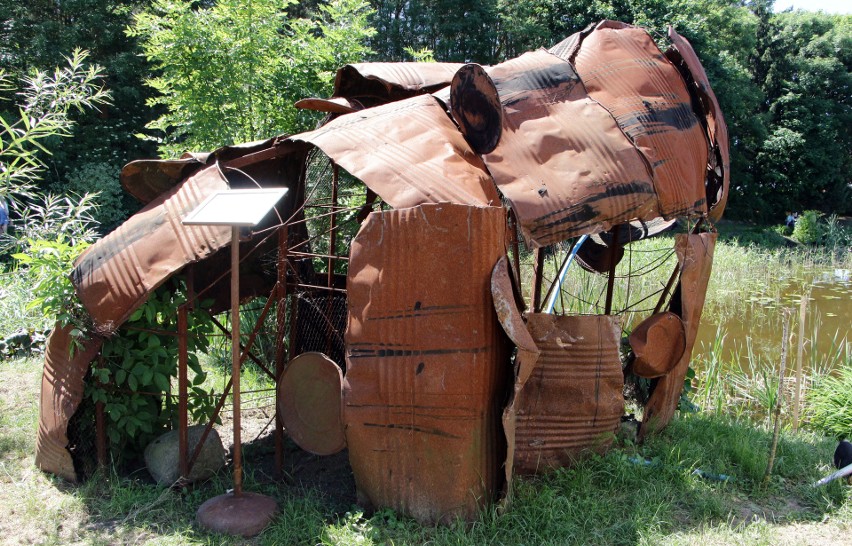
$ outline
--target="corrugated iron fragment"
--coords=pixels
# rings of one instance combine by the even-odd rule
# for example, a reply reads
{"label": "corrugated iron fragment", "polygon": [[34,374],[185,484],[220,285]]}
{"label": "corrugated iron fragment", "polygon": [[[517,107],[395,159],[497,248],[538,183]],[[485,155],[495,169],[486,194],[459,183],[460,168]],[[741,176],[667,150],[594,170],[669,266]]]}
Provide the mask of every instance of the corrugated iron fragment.
{"label": "corrugated iron fragment", "polygon": [[540,351],[534,370],[518,394],[516,402],[514,468],[519,474],[531,474],[569,465],[586,451],[602,452],[610,446],[624,410],[623,377],[619,353],[620,317],[607,315],[595,316],[559,316],[547,314],[531,313],[527,317],[529,330]]}
{"label": "corrugated iron fragment", "polygon": [[439,103],[431,95],[424,95],[342,116],[314,131],[298,135],[291,138],[314,144],[339,165],[361,180],[386,202],[395,208],[411,207],[426,203],[448,202],[473,205],[495,205],[500,203],[496,189],[480,157],[470,147]]}
{"label": "corrugated iron fragment", "polygon": [[629,342],[635,356],[632,366],[633,373],[641,377],[650,378],[655,378],[669,373],[680,360],[685,350],[686,336],[683,322],[678,315],[670,312],[665,312],[652,315],[640,323],[631,333],[629,337]]}
{"label": "corrugated iron fragment", "polygon": [[571,65],[546,51],[536,51],[491,68],[489,72],[497,87],[504,110],[503,132],[497,148],[483,158],[499,188],[511,203],[526,237],[541,247],[579,234],[603,231],[613,225],[639,218],[649,219],[657,216],[655,195],[649,169],[633,144],[626,137],[607,111],[589,97]]}
{"label": "corrugated iron fragment", "polygon": [[184,226],[181,222],[183,217],[210,194],[229,187],[217,165],[213,165],[192,176],[156,199],[114,231],[90,247],[75,263],[71,276],[80,300],[86,308],[99,332],[109,334],[119,327],[135,309],[145,301],[152,291],[185,265],[201,260],[230,243],[230,228],[226,226]]}
{"label": "corrugated iron fragment", "polygon": [[695,94],[706,122],[706,128],[711,146],[707,175],[706,190],[711,220],[717,221],[721,218],[728,196],[730,181],[730,161],[728,129],[720,106],[698,57],[688,40],[677,33],[673,28],[669,27],[668,36],[673,45],[666,51],[666,56],[679,69],[691,92]]}
{"label": "corrugated iron fragment", "polygon": [[98,352],[103,342],[102,338],[94,337],[84,342],[82,347],[71,354],[72,337],[70,335],[73,326],[61,327],[57,324],[48,338],[46,348],[39,409],[39,423],[36,442],[35,464],[43,471],[52,473],[72,482],[78,481],[71,455],[68,450],[69,440],[67,436],[68,422],[76,411],[82,399],[84,391],[84,380],[89,368],[89,364]]}
{"label": "corrugated iron fragment", "polygon": [[366,108],[397,101],[418,95],[431,93],[449,85],[456,72],[464,65],[459,63],[362,63],[347,65],[337,71],[334,85],[333,96],[359,100]]}
{"label": "corrugated iron fragment", "polygon": [[689,214],[701,214],[707,210],[704,184],[708,153],[708,143],[702,127],[692,109],[691,98],[678,71],[664,56],[645,30],[614,21],[604,21],[582,39],[573,62],[591,97],[605,107],[615,118],[622,129],[637,146],[653,169],[654,185],[659,201],[659,211],[667,218]]}
{"label": "corrugated iron fragment", "polygon": [[498,207],[481,208],[451,204],[437,204],[371,214],[352,243],[348,278],[349,320],[346,336],[347,372],[344,381],[344,415],[347,445],[360,501],[378,508],[385,506],[412,516],[422,523],[450,522],[456,519],[473,520],[481,507],[494,499],[501,482],[500,464],[504,446],[499,424],[509,370],[505,342],[493,308],[490,289],[491,269],[504,252],[506,212]]}
{"label": "corrugated iron fragment", "polygon": [[671,311],[679,316],[683,322],[686,334],[685,349],[680,359],[671,371],[658,380],[645,407],[643,419],[640,429],[640,439],[649,433],[660,430],[668,424],[677,408],[696,338],[712,266],[713,255],[717,234],[713,233],[678,235],[675,247],[681,270],[681,277],[677,288],[672,296]]}
{"label": "corrugated iron fragment", "polygon": [[363,105],[355,99],[349,99],[341,97],[333,97],[328,99],[316,98],[308,98],[297,101],[294,105],[297,108],[305,109],[334,114],[346,114],[365,109]]}

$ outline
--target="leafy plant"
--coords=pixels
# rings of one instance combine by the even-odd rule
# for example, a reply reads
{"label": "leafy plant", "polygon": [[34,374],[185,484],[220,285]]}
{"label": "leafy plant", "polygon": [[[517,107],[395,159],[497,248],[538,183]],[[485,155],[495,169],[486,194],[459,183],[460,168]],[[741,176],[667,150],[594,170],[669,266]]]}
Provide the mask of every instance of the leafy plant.
{"label": "leafy plant", "polygon": [[[45,164],[39,154],[51,153],[45,145],[45,140],[51,137],[69,137],[74,123],[70,116],[70,112],[108,103],[110,95],[98,82],[102,75],[100,66],[84,66],[88,53],[77,48],[67,60],[67,67],[56,68],[52,75],[39,71],[23,79],[24,87],[17,95],[22,99],[16,118],[11,122],[0,115],[0,197],[31,197]],[[0,68],[0,93],[9,92],[14,89],[9,75]]]}
{"label": "leafy plant", "polygon": [[[96,381],[88,381],[86,395],[94,402],[103,402],[108,419],[107,433],[113,447],[120,451],[127,448],[129,453],[136,453],[158,434],[177,425],[177,399],[171,395],[173,379],[178,372],[177,308],[186,302],[185,289],[166,286],[158,290],[138,309],[134,312],[118,333],[104,342],[100,359],[90,372]],[[204,421],[212,413],[213,402],[209,392],[200,387],[206,377],[196,354],[207,350],[213,324],[205,309],[196,308],[188,313],[188,367],[193,373],[189,390],[189,414],[193,421]]]}
{"label": "leafy plant", "polygon": [[799,216],[795,224],[793,231],[793,237],[802,244],[813,245],[821,243],[824,237],[824,227],[821,221],[822,213],[814,210],[808,210]]}
{"label": "leafy plant", "polygon": [[211,149],[223,145],[269,137],[282,132],[295,132],[311,128],[319,118],[313,113],[296,109],[292,103],[307,96],[322,96],[329,93],[334,71],[342,65],[360,60],[370,52],[364,41],[375,32],[367,23],[369,4],[362,0],[333,0],[319,4],[312,18],[288,19],[286,11],[297,3],[293,0],[255,0],[251,2],[224,0],[200,6],[192,0],[155,0],[150,8],[137,14],[127,34],[139,38],[145,56],[158,72],[146,82],[159,93],[147,103],[166,112],[146,126],[155,133],[163,155],[176,155],[186,150]]}

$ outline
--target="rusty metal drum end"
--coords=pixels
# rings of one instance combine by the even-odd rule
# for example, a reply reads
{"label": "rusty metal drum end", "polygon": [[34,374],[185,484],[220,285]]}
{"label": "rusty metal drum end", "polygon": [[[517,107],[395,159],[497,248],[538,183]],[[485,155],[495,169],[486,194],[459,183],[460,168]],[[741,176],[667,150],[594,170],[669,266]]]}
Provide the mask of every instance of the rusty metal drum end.
{"label": "rusty metal drum end", "polygon": [[237,496],[232,491],[210,499],[206,501],[199,507],[196,518],[199,525],[213,532],[237,536],[250,537],[257,535],[269,525],[278,510],[277,503],[271,497],[261,494],[244,492]]}

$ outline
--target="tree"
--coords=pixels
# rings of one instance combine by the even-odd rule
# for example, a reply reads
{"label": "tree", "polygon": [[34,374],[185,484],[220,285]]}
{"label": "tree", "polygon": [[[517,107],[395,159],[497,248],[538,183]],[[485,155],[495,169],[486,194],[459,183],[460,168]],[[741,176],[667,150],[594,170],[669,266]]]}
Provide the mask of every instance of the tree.
{"label": "tree", "polygon": [[332,0],[319,6],[312,18],[289,19],[286,11],[295,4],[295,0],[221,0],[208,7],[197,7],[192,0],[156,0],[149,9],[136,15],[127,34],[140,40],[144,54],[156,72],[146,81],[158,94],[147,102],[166,111],[146,126],[159,141],[161,153],[168,156],[191,150],[213,149],[219,146],[269,137],[279,133],[308,130],[318,119],[311,113],[295,109],[292,104],[303,97],[330,94],[334,71],[342,65],[363,59],[370,51],[365,42],[374,32],[366,22],[371,10],[363,0]]}

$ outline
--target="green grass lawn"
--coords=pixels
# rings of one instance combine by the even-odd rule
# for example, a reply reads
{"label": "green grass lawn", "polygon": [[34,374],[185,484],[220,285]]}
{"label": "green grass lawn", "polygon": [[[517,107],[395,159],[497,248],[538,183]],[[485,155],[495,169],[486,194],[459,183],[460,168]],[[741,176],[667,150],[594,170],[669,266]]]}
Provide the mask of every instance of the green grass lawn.
{"label": "green grass lawn", "polygon": [[[0,542],[11,544],[383,544],[843,544],[852,530],[852,488],[838,481],[816,490],[809,484],[830,471],[834,441],[808,434],[782,435],[772,481],[765,488],[760,485],[769,452],[770,432],[754,426],[699,414],[681,415],[660,435],[637,447],[629,444],[547,476],[518,480],[513,506],[502,515],[494,505],[486,508],[476,522],[445,527],[424,527],[387,509],[366,518],[356,506],[342,507],[332,495],[293,485],[297,475],[285,483],[275,482],[251,463],[263,456],[260,452],[247,457],[247,489],[275,496],[282,511],[262,535],[247,541],[209,534],[193,525],[195,512],[202,502],[224,491],[231,484],[227,471],[207,482],[176,491],[153,485],[143,471],[124,477],[107,468],[80,487],[66,483],[37,471],[33,462],[41,361],[35,357],[0,361],[0,510]],[[728,474],[728,482],[699,477],[697,469],[711,475]]]}

